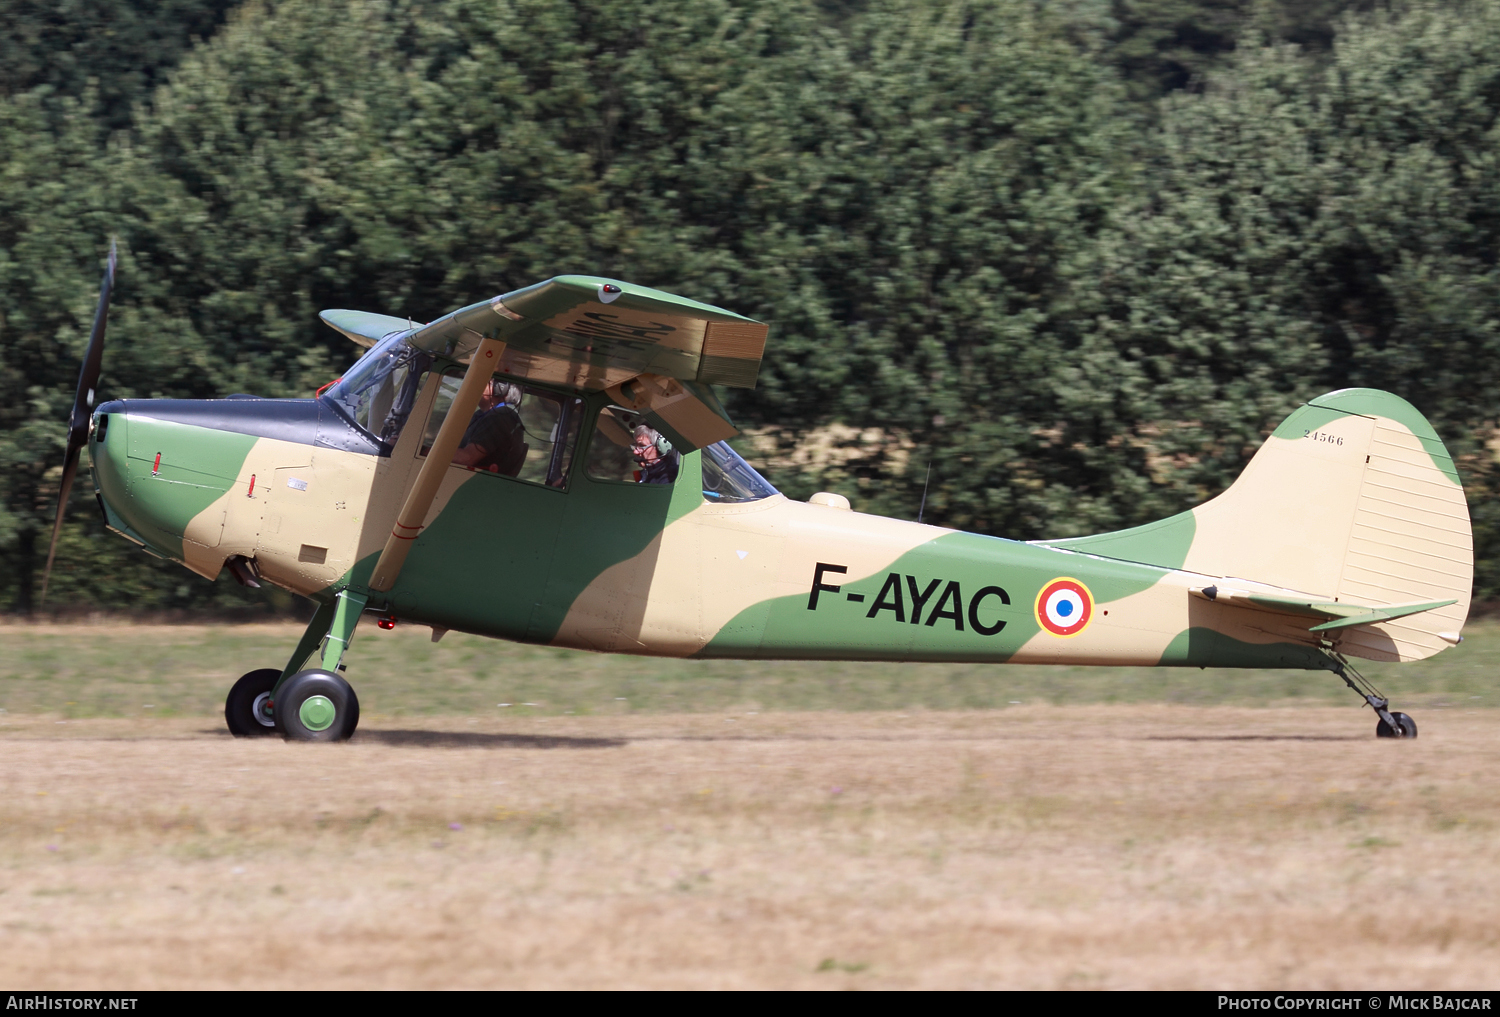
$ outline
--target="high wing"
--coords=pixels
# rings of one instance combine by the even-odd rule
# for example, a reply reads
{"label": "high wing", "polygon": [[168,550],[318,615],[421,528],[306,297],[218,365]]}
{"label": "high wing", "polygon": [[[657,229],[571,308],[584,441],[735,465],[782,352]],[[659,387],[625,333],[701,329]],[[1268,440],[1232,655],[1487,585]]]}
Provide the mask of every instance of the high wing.
{"label": "high wing", "polygon": [[[416,347],[464,363],[483,339],[494,338],[507,344],[497,370],[516,376],[578,388],[607,391],[617,403],[639,410],[683,452],[738,434],[709,385],[754,388],[768,332],[767,325],[720,308],[624,281],[569,274],[458,309],[430,323],[411,329],[406,340]],[[321,317],[344,334],[366,336],[394,319],[370,314],[359,320],[347,317],[362,312],[326,311]]]}

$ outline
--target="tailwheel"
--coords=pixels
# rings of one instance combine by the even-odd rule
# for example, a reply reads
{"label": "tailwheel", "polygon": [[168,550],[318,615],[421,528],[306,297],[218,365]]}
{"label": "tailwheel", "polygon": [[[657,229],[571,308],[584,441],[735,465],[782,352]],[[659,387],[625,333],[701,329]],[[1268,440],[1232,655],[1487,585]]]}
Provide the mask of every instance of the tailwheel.
{"label": "tailwheel", "polygon": [[1391,712],[1390,716],[1397,726],[1393,728],[1384,718],[1380,719],[1377,725],[1376,732],[1377,737],[1386,738],[1416,738],[1418,734],[1417,727],[1413,719],[1407,714],[1400,712]]}
{"label": "tailwheel", "polygon": [[252,737],[274,734],[276,730],[271,708],[271,693],[282,672],[278,669],[266,668],[252,671],[239,678],[229,692],[225,704],[225,719],[230,732],[237,737]]}
{"label": "tailwheel", "polygon": [[276,693],[274,715],[275,727],[286,740],[326,742],[347,740],[354,733],[359,717],[359,702],[352,687],[336,672],[312,669],[297,673],[287,680]]}
{"label": "tailwheel", "polygon": [[1323,651],[1330,661],[1330,668],[1375,711],[1379,719],[1377,724],[1376,735],[1381,738],[1400,738],[1413,739],[1417,737],[1417,727],[1413,719],[1407,714],[1389,710],[1389,700],[1367,679],[1356,670],[1345,656],[1325,646]]}

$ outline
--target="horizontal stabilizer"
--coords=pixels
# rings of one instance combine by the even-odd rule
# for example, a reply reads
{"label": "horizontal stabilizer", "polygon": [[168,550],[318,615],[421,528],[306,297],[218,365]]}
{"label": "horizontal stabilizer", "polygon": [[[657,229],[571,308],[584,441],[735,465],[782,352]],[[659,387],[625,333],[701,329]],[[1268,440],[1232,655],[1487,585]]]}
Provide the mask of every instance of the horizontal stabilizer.
{"label": "horizontal stabilizer", "polygon": [[343,309],[323,310],[318,317],[356,343],[367,348],[391,334],[412,329],[417,325],[409,319],[362,311]]}
{"label": "horizontal stabilizer", "polygon": [[1332,620],[1309,627],[1310,632],[1321,632],[1392,620],[1455,604],[1456,599],[1377,606],[1367,606],[1347,602],[1329,601],[1232,590],[1214,586],[1192,589],[1194,594],[1213,602]]}
{"label": "horizontal stabilizer", "polygon": [[1387,621],[1451,605],[1457,602],[1455,599],[1414,604],[1394,605],[1372,609],[1365,613],[1340,618],[1311,627],[1309,631],[1318,632],[1383,621]]}

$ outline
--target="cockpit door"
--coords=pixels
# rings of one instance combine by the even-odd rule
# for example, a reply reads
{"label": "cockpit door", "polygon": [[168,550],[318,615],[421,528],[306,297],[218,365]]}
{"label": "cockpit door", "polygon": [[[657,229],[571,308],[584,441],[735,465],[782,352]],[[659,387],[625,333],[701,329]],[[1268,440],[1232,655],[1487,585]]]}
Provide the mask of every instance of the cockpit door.
{"label": "cockpit door", "polygon": [[[424,527],[411,550],[392,594],[397,613],[441,625],[524,641],[531,630],[531,618],[547,584],[572,484],[572,467],[585,405],[578,396],[511,381],[500,375],[466,428],[466,438],[445,474]],[[409,467],[414,478],[442,425],[461,377],[434,378],[437,389],[421,401],[396,454],[401,455],[411,438]]]}

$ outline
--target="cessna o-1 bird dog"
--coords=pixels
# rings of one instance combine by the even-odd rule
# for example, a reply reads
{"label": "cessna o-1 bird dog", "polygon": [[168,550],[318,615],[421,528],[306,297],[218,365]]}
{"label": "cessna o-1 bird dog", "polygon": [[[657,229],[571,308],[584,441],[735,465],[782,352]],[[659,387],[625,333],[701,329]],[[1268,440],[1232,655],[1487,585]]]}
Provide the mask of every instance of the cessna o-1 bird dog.
{"label": "cessna o-1 bird dog", "polygon": [[1348,658],[1418,661],[1460,642],[1472,587],[1472,542],[1466,502],[1452,459],[1426,419],[1399,396],[1352,388],[1314,398],[1280,423],[1229,490],[1193,509],[1151,524],[1095,536],[1021,542],[855,512],[841,496],[819,493],[803,504],[782,496],[725,442],[738,433],[709,386],[754,386],[768,326],[723,309],[618,280],[565,275],[465,307],[427,324],[347,309],[322,312],[322,320],[368,349],[341,379],[311,399],[121,400],[93,406],[115,264],[112,247],[73,411],[49,569],[81,449],[87,445],[97,499],[110,530],[211,580],[226,569],[247,585],[268,582],[316,601],[318,610],[285,666],[249,671],[229,691],[224,715],[233,734],[334,742],[354,733],[360,708],[341,661],[363,613],[432,626],[435,640],[449,630],[594,651],[702,658],[837,659],[1289,668],[1334,671],[1378,713],[1378,736],[1416,737],[1417,727],[1353,669]]}

